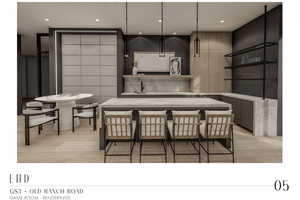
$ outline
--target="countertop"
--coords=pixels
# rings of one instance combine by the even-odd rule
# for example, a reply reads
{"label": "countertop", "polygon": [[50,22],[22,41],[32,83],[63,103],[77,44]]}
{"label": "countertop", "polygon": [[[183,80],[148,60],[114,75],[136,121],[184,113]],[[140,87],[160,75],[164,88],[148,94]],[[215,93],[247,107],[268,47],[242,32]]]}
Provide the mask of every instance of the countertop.
{"label": "countertop", "polygon": [[231,108],[231,105],[227,103],[219,101],[209,98],[183,98],[170,98],[113,98],[101,104],[102,109],[103,108],[108,107],[124,107],[129,108],[134,107],[132,108],[141,107],[150,107],[161,108],[172,107],[177,108],[184,107],[188,108],[192,107],[201,108]]}
{"label": "countertop", "polygon": [[263,99],[264,98],[247,95],[246,95],[235,93],[206,93],[188,92],[153,92],[137,93],[131,92],[133,93],[128,92],[126,93],[122,93],[121,95],[125,97],[128,96],[133,96],[137,95],[142,96],[161,96],[161,95],[165,96],[169,95],[188,96],[197,96],[214,95],[221,95],[236,98],[252,101],[263,101]]}

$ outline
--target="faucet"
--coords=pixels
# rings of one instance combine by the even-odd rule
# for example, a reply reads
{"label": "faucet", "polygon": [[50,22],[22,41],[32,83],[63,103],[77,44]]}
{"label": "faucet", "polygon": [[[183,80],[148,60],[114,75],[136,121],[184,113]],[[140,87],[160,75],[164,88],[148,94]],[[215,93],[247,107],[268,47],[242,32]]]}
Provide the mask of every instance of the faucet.
{"label": "faucet", "polygon": [[145,88],[142,80],[140,82],[141,86],[140,84],[141,93],[143,93]]}

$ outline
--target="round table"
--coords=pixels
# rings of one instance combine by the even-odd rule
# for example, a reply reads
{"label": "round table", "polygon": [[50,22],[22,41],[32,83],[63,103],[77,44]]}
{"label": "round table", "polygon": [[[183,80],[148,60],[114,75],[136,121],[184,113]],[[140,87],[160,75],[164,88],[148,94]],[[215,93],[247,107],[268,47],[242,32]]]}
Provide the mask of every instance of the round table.
{"label": "round table", "polygon": [[[67,130],[72,129],[72,108],[76,105],[75,101],[86,98],[92,97],[94,95],[92,94],[80,94],[76,95],[66,94],[59,94],[61,95],[56,95],[44,96],[35,98],[35,100],[43,102],[49,102],[56,103],[56,107],[59,108],[60,118],[60,129],[63,130]],[[75,127],[79,125],[79,121],[77,118],[74,123]]]}

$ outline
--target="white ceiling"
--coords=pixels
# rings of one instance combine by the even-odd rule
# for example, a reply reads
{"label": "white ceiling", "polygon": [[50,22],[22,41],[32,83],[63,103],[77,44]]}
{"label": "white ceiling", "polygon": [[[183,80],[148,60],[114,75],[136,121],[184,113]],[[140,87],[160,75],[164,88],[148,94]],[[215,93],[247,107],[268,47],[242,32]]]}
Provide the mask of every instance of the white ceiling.
{"label": "white ceiling", "polygon": [[[35,34],[39,32],[41,33],[48,32],[48,27],[93,28],[122,28],[123,32],[125,29],[125,3],[55,3],[32,3],[18,2],[18,33],[22,34],[22,52],[25,54],[35,54],[36,43],[35,40]],[[260,15],[264,13],[263,3],[199,3],[199,31],[232,31],[250,21]],[[136,34],[141,31],[144,34],[160,34],[160,23],[157,22],[160,17],[160,3],[152,3],[128,3],[128,34]],[[196,7],[195,3],[164,3],[164,26],[165,34],[171,34],[175,32],[179,35],[188,35],[195,30]],[[267,3],[269,10],[281,3]],[[97,18],[101,19],[99,23],[94,20]],[[220,20],[225,19],[225,23],[221,24]],[[46,22],[45,19],[49,17],[50,21]]]}

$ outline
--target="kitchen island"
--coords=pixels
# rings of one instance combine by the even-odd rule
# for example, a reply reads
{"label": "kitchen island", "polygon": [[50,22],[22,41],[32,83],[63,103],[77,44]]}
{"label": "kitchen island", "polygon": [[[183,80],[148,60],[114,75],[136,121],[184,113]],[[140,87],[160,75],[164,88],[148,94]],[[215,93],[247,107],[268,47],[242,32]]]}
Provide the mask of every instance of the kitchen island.
{"label": "kitchen island", "polygon": [[231,104],[233,112],[235,115],[234,121],[236,125],[240,126],[251,132],[255,136],[278,136],[278,128],[277,123],[280,124],[283,122],[278,121],[277,115],[278,115],[277,103],[278,105],[277,99],[264,99],[260,97],[235,93],[229,93],[215,92],[211,93],[195,92],[145,92],[141,93],[131,92],[125,92],[121,94],[121,98],[186,98],[212,98],[224,102]]}
{"label": "kitchen island", "polygon": [[[168,119],[171,119],[170,111],[175,110],[200,110],[201,115],[203,120],[205,110],[230,110],[232,105],[210,98],[113,98],[105,102],[100,105],[101,113],[101,121],[102,125],[99,132],[100,142],[100,151],[106,148],[105,133],[104,111],[124,111],[133,110],[133,119],[137,121],[138,125],[138,111],[141,110],[152,110],[150,111],[159,110],[167,110]],[[138,135],[139,128],[137,128],[136,130]]]}

